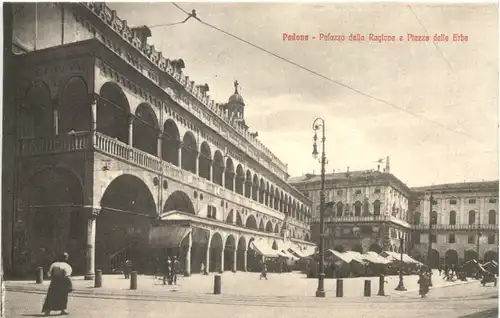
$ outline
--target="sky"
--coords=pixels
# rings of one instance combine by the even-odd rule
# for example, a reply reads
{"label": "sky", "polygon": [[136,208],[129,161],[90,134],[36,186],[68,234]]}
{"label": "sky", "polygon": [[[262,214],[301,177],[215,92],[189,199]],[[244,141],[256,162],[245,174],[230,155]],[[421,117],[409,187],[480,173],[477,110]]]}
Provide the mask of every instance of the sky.
{"label": "sky", "polygon": [[[152,34],[149,42],[171,59],[182,58],[187,66],[183,72],[198,84],[209,83],[210,93],[216,102],[225,102],[234,91],[233,80],[240,82],[240,92],[245,101],[245,120],[251,131],[257,131],[262,142],[287,165],[290,176],[320,172],[320,163],[311,156],[314,118],[321,117],[325,120],[326,138],[327,172],[377,168],[376,159],[390,157],[391,172],[411,187],[454,182],[490,180],[498,180],[498,95],[499,91],[498,70],[498,11],[494,4],[387,4],[320,3],[316,4],[214,3],[191,3],[177,3],[188,12],[195,8],[200,19],[316,72],[334,81],[329,81],[210,28],[193,19],[178,25],[151,28]],[[130,26],[176,23],[188,16],[170,3],[109,3]],[[370,33],[396,36],[397,42],[382,43],[367,41]],[[283,41],[283,33],[309,35],[309,41]],[[345,42],[319,41],[320,33],[345,36]],[[430,36],[430,41],[407,41],[407,34]],[[436,33],[449,35],[449,41],[436,43],[431,40]],[[347,41],[351,33],[365,35],[365,41],[355,42]],[[452,42],[453,33],[468,36],[468,42]]]}

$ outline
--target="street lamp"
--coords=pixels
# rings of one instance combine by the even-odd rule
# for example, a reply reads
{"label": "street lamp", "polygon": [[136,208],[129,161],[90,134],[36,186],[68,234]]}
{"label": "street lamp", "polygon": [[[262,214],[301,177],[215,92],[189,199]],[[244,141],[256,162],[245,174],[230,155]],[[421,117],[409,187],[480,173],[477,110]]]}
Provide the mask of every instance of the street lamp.
{"label": "street lamp", "polygon": [[429,241],[428,246],[427,261],[429,269],[431,269],[431,260],[432,242],[432,227],[433,219],[432,214],[434,197],[431,191],[429,194],[429,210],[430,208],[429,215],[429,232],[428,239]]}
{"label": "street lamp", "polygon": [[400,245],[400,262],[399,277],[399,281],[398,285],[395,289],[395,290],[400,291],[406,291],[403,280],[403,246],[404,242],[403,233],[401,232],[399,233]]}
{"label": "street lamp", "polygon": [[316,293],[316,297],[325,297],[324,282],[324,275],[325,277],[324,268],[324,217],[325,195],[324,191],[325,185],[325,166],[326,162],[325,149],[325,124],[323,118],[316,118],[313,123],[314,137],[312,157],[316,159],[318,157],[317,142],[317,130],[322,129],[322,137],[321,141],[322,145],[322,152],[320,161],[321,163],[321,180],[320,203],[320,228],[319,257],[320,258],[319,263],[318,286]]}

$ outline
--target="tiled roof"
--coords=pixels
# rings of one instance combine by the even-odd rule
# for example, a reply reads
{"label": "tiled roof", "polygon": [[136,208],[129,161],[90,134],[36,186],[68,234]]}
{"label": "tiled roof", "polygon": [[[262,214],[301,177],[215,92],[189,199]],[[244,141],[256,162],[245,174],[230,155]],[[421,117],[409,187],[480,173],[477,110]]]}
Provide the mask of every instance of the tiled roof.
{"label": "tiled roof", "polygon": [[[366,178],[369,177],[376,178],[384,174],[380,171],[366,170],[362,170],[360,171],[338,172],[325,174],[325,181],[335,180],[342,181],[342,180]],[[305,182],[316,182],[321,180],[321,175],[311,174],[307,174],[297,177],[291,177],[286,181],[291,184],[295,184]]]}
{"label": "tiled roof", "polygon": [[411,188],[412,191],[419,192],[423,192],[432,190],[437,191],[444,191],[476,189],[498,189],[499,185],[499,180],[495,181],[490,181],[472,182],[452,183],[435,185],[420,187],[415,187]]}

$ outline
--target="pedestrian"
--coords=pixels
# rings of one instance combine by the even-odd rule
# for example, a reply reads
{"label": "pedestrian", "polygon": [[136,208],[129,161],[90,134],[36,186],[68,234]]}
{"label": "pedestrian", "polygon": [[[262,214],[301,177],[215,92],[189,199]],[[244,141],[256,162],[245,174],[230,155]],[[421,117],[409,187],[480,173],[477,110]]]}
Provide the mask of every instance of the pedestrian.
{"label": "pedestrian", "polygon": [[205,273],[205,265],[202,261],[200,268],[200,272],[203,276]]}
{"label": "pedestrian", "polygon": [[419,279],[417,283],[419,284],[419,293],[422,298],[425,298],[427,294],[429,291],[429,285],[430,280],[428,272],[424,269],[422,269],[420,273]]}
{"label": "pedestrian", "polygon": [[132,262],[130,260],[126,260],[124,268],[124,273],[125,279],[128,279],[130,276],[130,274],[132,270]]}
{"label": "pedestrian", "polygon": [[264,264],[262,271],[260,275],[260,279],[259,277],[260,281],[262,278],[266,278],[264,279],[268,280],[267,275],[267,265]]}
{"label": "pedestrian", "polygon": [[179,261],[178,261],[176,256],[174,256],[173,265],[173,281],[175,285],[177,281],[177,275],[179,271],[179,267],[180,267]]}
{"label": "pedestrian", "polygon": [[67,263],[69,256],[67,253],[63,253],[56,262],[52,263],[47,274],[51,279],[47,294],[43,306],[42,311],[47,317],[51,311],[61,311],[61,315],[68,315],[67,308],[69,293],[73,291],[72,282],[70,277],[72,273],[72,267]]}

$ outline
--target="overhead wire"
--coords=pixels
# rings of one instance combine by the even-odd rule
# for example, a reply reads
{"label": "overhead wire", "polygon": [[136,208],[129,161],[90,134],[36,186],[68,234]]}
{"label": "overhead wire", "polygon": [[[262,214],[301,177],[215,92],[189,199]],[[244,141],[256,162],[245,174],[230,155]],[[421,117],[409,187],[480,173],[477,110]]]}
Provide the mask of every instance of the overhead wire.
{"label": "overhead wire", "polygon": [[[202,20],[198,16],[196,19],[202,24],[224,34],[244,43],[251,46],[287,63],[299,68],[307,72],[352,91],[358,94],[386,105],[431,123],[444,129],[449,131],[463,135],[471,139],[478,141],[475,137],[463,131],[451,128],[437,121],[433,120],[395,104],[362,91],[353,87],[331,78],[311,69],[279,55],[273,52],[240,37]],[[183,12],[189,15],[188,12],[172,1],[173,5]]]}

